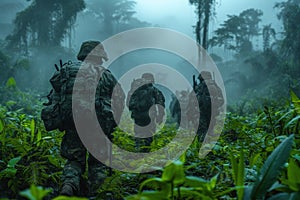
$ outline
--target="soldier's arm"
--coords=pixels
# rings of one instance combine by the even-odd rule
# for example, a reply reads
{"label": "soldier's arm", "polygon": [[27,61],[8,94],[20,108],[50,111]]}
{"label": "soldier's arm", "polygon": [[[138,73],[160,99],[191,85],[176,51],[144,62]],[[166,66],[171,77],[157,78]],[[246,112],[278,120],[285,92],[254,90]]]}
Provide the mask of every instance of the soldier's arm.
{"label": "soldier's arm", "polygon": [[162,92],[156,88],[155,87],[154,93],[155,93],[154,97],[155,95],[155,104],[159,104],[161,106],[156,106],[158,107],[158,111],[157,115],[156,122],[160,124],[162,122],[163,118],[163,117],[165,114],[164,107],[165,109],[165,98]]}
{"label": "soldier's arm", "polygon": [[111,73],[109,73],[109,77],[107,81],[108,81],[110,86],[112,97],[111,95],[112,103],[112,110],[115,116],[116,121],[117,119],[117,123],[120,121],[121,115],[124,109],[125,103],[125,94],[121,86],[115,78]]}
{"label": "soldier's arm", "polygon": [[154,91],[155,95],[154,93],[155,99],[155,104],[159,104],[163,106],[164,108],[165,106],[165,98],[162,92],[156,88],[155,89]]}

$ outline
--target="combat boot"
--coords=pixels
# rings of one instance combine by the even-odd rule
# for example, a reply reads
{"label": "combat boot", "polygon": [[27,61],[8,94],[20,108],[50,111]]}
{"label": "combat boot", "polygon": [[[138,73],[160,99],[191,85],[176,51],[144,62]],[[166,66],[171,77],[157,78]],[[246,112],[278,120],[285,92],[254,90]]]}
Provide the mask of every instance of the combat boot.
{"label": "combat boot", "polygon": [[75,194],[73,187],[69,184],[65,184],[62,188],[60,194],[60,195],[67,196],[74,196]]}

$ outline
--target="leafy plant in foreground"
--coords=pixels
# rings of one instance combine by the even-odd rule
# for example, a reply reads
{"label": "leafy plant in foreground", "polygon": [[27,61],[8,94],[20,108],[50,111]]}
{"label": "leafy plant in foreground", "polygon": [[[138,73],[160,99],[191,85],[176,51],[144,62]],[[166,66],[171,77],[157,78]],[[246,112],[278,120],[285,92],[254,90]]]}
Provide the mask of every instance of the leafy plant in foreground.
{"label": "leafy plant in foreground", "polygon": [[0,106],[0,155],[1,159],[0,164],[0,187],[3,188],[1,192],[2,197],[16,198],[20,190],[22,190],[28,187],[32,184],[54,186],[55,190],[59,185],[60,172],[63,162],[59,154],[59,144],[61,134],[56,132],[51,132],[47,133],[40,121],[33,116],[22,113],[22,110],[12,111],[8,111],[6,107]]}
{"label": "leafy plant in foreground", "polygon": [[[53,189],[42,188],[44,187],[32,185],[29,187],[31,188],[21,191],[20,194],[23,198],[24,197],[29,200],[42,200],[46,198],[44,197],[47,197],[52,190]],[[53,199],[54,200],[88,200],[85,198],[75,197],[59,196]]]}
{"label": "leafy plant in foreground", "polygon": [[291,151],[292,150],[293,140],[294,136],[292,135],[287,138],[273,151],[264,164],[260,171],[256,181],[253,185],[246,188],[244,199],[264,199],[266,195],[267,192],[275,182],[281,171],[281,170],[288,159]]}

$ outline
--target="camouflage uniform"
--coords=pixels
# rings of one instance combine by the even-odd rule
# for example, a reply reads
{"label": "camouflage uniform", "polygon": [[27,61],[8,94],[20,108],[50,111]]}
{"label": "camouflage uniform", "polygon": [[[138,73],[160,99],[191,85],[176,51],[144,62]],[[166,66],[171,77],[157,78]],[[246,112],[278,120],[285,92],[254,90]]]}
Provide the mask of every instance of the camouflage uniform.
{"label": "camouflage uniform", "polygon": [[[165,99],[161,91],[154,86],[154,79],[153,75],[149,73],[143,74],[141,79],[135,80],[132,84],[131,90],[129,91],[126,104],[131,112],[131,118],[135,121],[134,130],[136,138],[135,139],[137,150],[143,152],[148,152],[150,148],[146,149],[141,149],[141,146],[150,146],[153,140],[153,135],[155,132],[156,127],[156,123],[161,124],[163,119],[165,103]],[[159,106],[151,107],[156,104],[161,105]]]}
{"label": "camouflage uniform", "polygon": [[180,105],[179,101],[176,96],[177,95],[172,94],[172,99],[170,103],[169,108],[171,116],[171,123],[176,123],[177,128],[178,127],[180,123],[181,116]]}
{"label": "camouflage uniform", "polygon": [[[210,123],[214,123],[216,119],[212,119],[212,115],[215,116],[219,113],[212,113],[212,104],[213,104],[219,107],[223,105],[224,101],[221,89],[217,85],[213,79],[210,72],[204,71],[198,77],[200,83],[194,87],[194,92],[196,93],[197,101],[199,102],[192,102],[194,98],[190,98],[190,100],[187,112],[188,120],[192,122],[194,125],[198,123],[198,127],[194,127],[197,132],[198,141],[202,142],[208,130]],[[200,117],[198,122],[196,122],[197,118],[197,113],[194,112],[198,110],[193,106],[199,106],[200,113]],[[214,103],[215,99],[219,102]]]}
{"label": "camouflage uniform", "polygon": [[186,111],[188,106],[189,100],[189,92],[184,90],[180,92],[180,93],[176,91],[177,96],[179,96],[179,101],[175,95],[172,96],[172,100],[169,107],[173,120],[176,124],[178,128],[180,124],[182,128],[183,127],[186,128],[188,124],[187,116],[186,115],[187,113],[181,111]]}
{"label": "camouflage uniform", "polygon": [[[105,134],[112,140],[112,133],[117,124],[114,119],[113,114],[115,109],[119,111],[124,109],[124,100],[125,96],[123,90],[109,70],[107,70],[99,65],[99,62],[101,65],[103,59],[107,60],[107,56],[100,42],[94,41],[83,42],[77,58],[82,61],[84,61],[86,57],[95,47],[100,48],[100,54],[98,50],[96,55],[89,55],[89,59],[94,59],[95,63],[88,63],[93,65],[94,69],[102,71],[102,75],[96,90],[95,107],[99,122]],[[63,169],[62,182],[63,182],[62,187],[61,194],[70,196],[83,194],[86,191],[80,191],[80,185],[81,175],[85,172],[86,166],[87,151],[80,139],[76,131],[75,127],[66,130],[61,145],[61,155],[68,160]],[[88,156],[88,172],[89,192],[89,196],[94,196],[97,190],[103,181],[109,168],[96,159],[90,154]],[[117,106],[112,107],[112,99],[120,101],[113,104]],[[115,86],[116,86],[117,92],[112,93]],[[112,94],[119,96],[117,97],[112,97]],[[108,149],[104,154],[109,154]]]}

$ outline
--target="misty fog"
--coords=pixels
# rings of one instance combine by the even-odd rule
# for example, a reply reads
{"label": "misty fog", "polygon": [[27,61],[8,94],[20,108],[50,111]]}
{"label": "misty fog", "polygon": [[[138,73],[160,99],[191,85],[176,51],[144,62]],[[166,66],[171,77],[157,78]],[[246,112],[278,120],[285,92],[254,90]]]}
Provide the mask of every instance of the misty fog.
{"label": "misty fog", "polygon": [[0,0],[0,199],[58,199],[179,199],[231,200],[236,199],[300,199],[300,0]]}
{"label": "misty fog", "polygon": [[[36,45],[27,46],[26,52],[16,53],[12,59],[29,58],[31,65],[27,70],[21,69],[13,75],[20,84],[20,87],[26,90],[31,89],[43,92],[45,88],[49,87],[48,80],[54,70],[53,65],[61,59],[65,62],[69,60],[76,60],[76,55],[82,42],[86,40],[98,40],[103,41],[117,33],[135,28],[155,26],[154,27],[168,28],[184,34],[196,40],[195,27],[197,20],[196,6],[191,4],[188,0],[140,0],[134,1],[128,8],[127,14],[122,13],[126,10],[119,10],[110,16],[113,11],[107,9],[114,9],[113,4],[103,3],[105,1],[89,0],[85,0],[85,8],[79,11],[71,26],[67,29],[60,42],[50,48],[44,45],[39,47]],[[207,51],[212,57],[222,75],[226,90],[229,104],[238,102],[243,95],[252,90],[257,91],[257,95],[268,96],[263,88],[266,83],[262,83],[260,75],[266,71],[257,74],[257,67],[254,62],[249,53],[242,55],[233,45],[229,48],[219,43],[215,45],[210,45]],[[276,37],[270,39],[273,48],[279,49],[278,45],[279,41],[284,39],[284,31],[282,21],[277,17],[279,13],[280,9],[274,7],[278,0],[267,1],[253,0],[246,0],[242,1],[234,0],[219,0],[215,2],[209,21],[208,34],[208,41],[214,38],[218,29],[221,30],[222,24],[235,15],[237,16],[247,9],[253,9],[260,10],[262,13],[257,24],[258,32],[252,35],[249,34],[249,40],[254,57],[256,53],[263,50],[263,43],[262,30],[265,25],[270,25],[276,32]],[[188,67],[180,66],[183,61],[178,58],[165,56],[162,52],[154,52],[146,54],[142,54],[138,56],[127,56],[127,59],[122,58],[114,64],[119,67],[112,66],[115,75],[118,76],[135,65],[150,62],[156,62],[168,65],[176,69],[181,67],[181,71],[186,75],[191,83],[191,77],[196,72],[189,71]],[[27,8],[35,1],[25,1],[21,0],[11,1],[0,1],[0,6],[2,10],[0,20],[1,27],[0,35],[2,44],[7,44],[9,40],[9,36],[14,34],[15,26],[14,21],[17,13]],[[264,75],[265,79],[272,79],[268,73]],[[29,41],[32,36],[26,36]],[[233,42],[235,38],[229,39]],[[31,80],[36,84],[32,85]],[[256,77],[259,81],[255,81]],[[257,86],[253,85],[257,82]]]}

